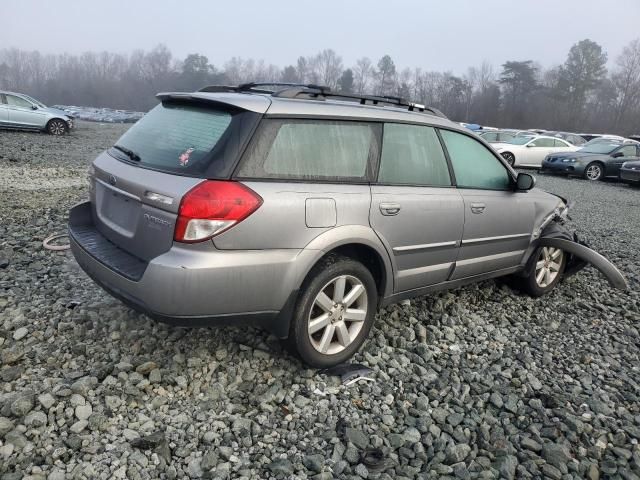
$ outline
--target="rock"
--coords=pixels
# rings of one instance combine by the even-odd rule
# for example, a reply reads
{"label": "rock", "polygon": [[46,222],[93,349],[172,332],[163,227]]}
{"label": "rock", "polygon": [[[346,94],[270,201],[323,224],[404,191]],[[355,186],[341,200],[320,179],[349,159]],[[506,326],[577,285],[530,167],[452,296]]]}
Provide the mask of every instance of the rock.
{"label": "rock", "polygon": [[419,431],[415,428],[414,427],[410,427],[405,430],[402,435],[403,435],[405,442],[409,443],[410,445],[413,444],[420,442],[421,439],[421,435]]}
{"label": "rock", "polygon": [[535,452],[540,452],[542,449],[542,445],[539,444],[539,443],[532,439],[528,437],[525,437],[521,439],[520,444],[522,448]]}
{"label": "rock", "polygon": [[143,375],[147,375],[148,374],[152,371],[157,369],[157,364],[151,360],[140,365],[136,368],[136,372]]}
{"label": "rock", "polygon": [[546,462],[560,469],[563,465],[567,465],[572,458],[569,450],[567,446],[563,444],[551,443],[545,443],[542,447],[542,452],[541,456],[546,460]]}
{"label": "rock", "polygon": [[293,475],[293,464],[289,460],[285,459],[276,459],[270,463],[267,467],[273,474]]}
{"label": "rock", "polygon": [[78,434],[84,430],[87,426],[89,421],[85,420],[79,420],[70,427],[69,430],[74,433]]}
{"label": "rock", "polygon": [[44,409],[48,411],[55,403],[55,400],[53,396],[49,393],[45,393],[38,396],[38,400]]}
{"label": "rock", "polygon": [[516,457],[512,455],[504,455],[496,459],[495,466],[499,473],[501,477],[506,479],[511,480],[515,478],[516,469],[519,463]]}
{"label": "rock", "polygon": [[141,437],[137,437],[137,433],[131,435],[130,438],[131,438],[130,443],[132,447],[138,448],[142,450],[149,450],[154,448],[166,442],[165,433],[158,431],[148,435]]}
{"label": "rock", "polygon": [[355,467],[355,473],[360,477],[365,479],[368,478],[369,474],[367,467],[361,463]]}
{"label": "rock", "polygon": [[0,438],[2,438],[9,432],[14,429],[14,423],[8,418],[4,417],[0,417]]}
{"label": "rock", "polygon": [[467,444],[454,444],[449,446],[446,450],[446,463],[450,465],[464,461],[467,457],[471,451],[471,447]]}
{"label": "rock", "polygon": [[303,465],[309,470],[313,472],[317,473],[321,472],[324,462],[324,456],[317,454],[312,455],[306,455],[303,459]]}
{"label": "rock", "polygon": [[19,327],[13,334],[13,339],[17,341],[21,340],[22,339],[27,336],[29,332],[27,328],[23,327]]}
{"label": "rock", "polygon": [[46,425],[48,420],[46,414],[40,411],[32,411],[25,416],[24,420],[24,424],[29,427],[36,427],[34,428],[40,427]]}
{"label": "rock", "polygon": [[545,478],[549,478],[553,480],[561,480],[562,478],[562,474],[560,470],[554,466],[547,463],[542,465],[541,468],[542,471],[545,476]]}
{"label": "rock", "polygon": [[201,478],[203,474],[203,471],[201,467],[201,458],[195,458],[188,463],[187,468],[187,472],[190,478]]}
{"label": "rock", "polygon": [[149,374],[149,382],[153,384],[160,383],[161,381],[161,373],[159,369],[153,369]]}
{"label": "rock", "polygon": [[362,450],[368,446],[369,442],[369,438],[365,433],[358,429],[347,427],[345,430],[345,435],[346,439],[352,443],[358,448]]}
{"label": "rock", "polygon": [[17,398],[11,405],[11,413],[17,417],[23,417],[33,409],[34,405],[34,400],[33,395],[25,395]]}
{"label": "rock", "polygon": [[586,475],[586,477],[590,480],[599,480],[600,478],[600,474],[599,469],[597,464],[592,463],[587,470]]}
{"label": "rock", "polygon": [[78,405],[75,409],[75,416],[80,420],[86,420],[90,417],[93,412],[91,404],[86,404],[84,405]]}

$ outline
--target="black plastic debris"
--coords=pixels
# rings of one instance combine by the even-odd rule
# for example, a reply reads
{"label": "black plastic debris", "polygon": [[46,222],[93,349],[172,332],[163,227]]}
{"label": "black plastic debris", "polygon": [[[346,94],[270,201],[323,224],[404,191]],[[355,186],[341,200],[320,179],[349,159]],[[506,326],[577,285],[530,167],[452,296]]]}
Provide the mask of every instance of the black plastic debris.
{"label": "black plastic debris", "polygon": [[378,472],[383,470],[387,468],[388,463],[387,462],[386,456],[382,449],[378,448],[366,448],[361,454],[361,461],[367,468],[371,472]]}
{"label": "black plastic debris", "polygon": [[361,380],[368,381],[375,381],[374,379],[369,377],[373,374],[373,369],[360,364],[345,363],[326,369],[320,370],[319,373],[331,376],[337,376],[341,378],[342,384],[348,386]]}

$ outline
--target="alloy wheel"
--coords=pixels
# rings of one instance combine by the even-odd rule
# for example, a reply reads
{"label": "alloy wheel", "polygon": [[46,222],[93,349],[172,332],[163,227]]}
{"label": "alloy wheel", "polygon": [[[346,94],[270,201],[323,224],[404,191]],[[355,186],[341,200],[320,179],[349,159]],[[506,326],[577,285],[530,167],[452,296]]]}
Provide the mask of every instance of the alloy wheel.
{"label": "alloy wheel", "polygon": [[597,180],[601,177],[602,173],[602,168],[597,164],[592,164],[594,165],[589,165],[586,170],[586,175],[589,180]]}
{"label": "alloy wheel", "polygon": [[355,341],[364,326],[368,308],[367,292],[363,282],[351,275],[340,275],[327,283],[316,296],[308,318],[308,333],[311,344],[316,351],[326,355],[333,355],[342,351]]}
{"label": "alloy wheel", "polygon": [[54,135],[61,135],[65,133],[66,128],[63,122],[61,121],[52,121],[49,127],[49,132]]}
{"label": "alloy wheel", "polygon": [[535,271],[535,276],[536,284],[541,288],[545,288],[552,284],[559,275],[564,253],[561,249],[552,247],[543,247],[537,261]]}
{"label": "alloy wheel", "polygon": [[510,166],[514,166],[515,162],[515,158],[513,154],[509,153],[507,153],[503,155],[503,157],[507,162]]}

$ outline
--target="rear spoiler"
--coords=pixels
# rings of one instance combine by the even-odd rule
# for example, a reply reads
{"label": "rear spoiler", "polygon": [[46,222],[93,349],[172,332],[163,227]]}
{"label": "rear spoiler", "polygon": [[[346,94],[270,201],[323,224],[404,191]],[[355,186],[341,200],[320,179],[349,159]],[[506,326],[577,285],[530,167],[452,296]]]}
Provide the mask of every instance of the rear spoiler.
{"label": "rear spoiler", "polygon": [[235,93],[219,92],[221,93],[195,92],[163,92],[155,95],[161,102],[170,101],[177,101],[197,103],[204,103],[223,107],[249,111],[262,114],[266,112],[271,104],[271,100],[266,95],[246,95]]}

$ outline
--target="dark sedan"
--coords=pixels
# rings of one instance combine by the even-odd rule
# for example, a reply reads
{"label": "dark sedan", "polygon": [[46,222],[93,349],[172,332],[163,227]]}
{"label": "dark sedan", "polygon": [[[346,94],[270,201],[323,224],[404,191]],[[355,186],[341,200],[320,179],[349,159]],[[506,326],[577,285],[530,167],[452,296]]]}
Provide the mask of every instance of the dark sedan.
{"label": "dark sedan", "polygon": [[620,178],[623,182],[637,186],[640,186],[640,161],[629,161],[624,163],[621,167],[620,172]]}
{"label": "dark sedan", "polygon": [[612,141],[604,143],[596,143],[587,146],[575,152],[557,153],[548,155],[542,162],[541,172],[563,174],[571,176],[579,176],[592,181],[601,180],[606,177],[619,177],[621,166],[626,162],[640,161],[640,146],[636,144],[625,143],[616,141]]}

